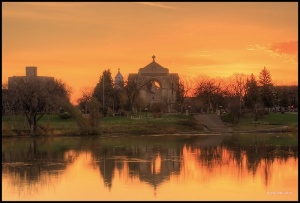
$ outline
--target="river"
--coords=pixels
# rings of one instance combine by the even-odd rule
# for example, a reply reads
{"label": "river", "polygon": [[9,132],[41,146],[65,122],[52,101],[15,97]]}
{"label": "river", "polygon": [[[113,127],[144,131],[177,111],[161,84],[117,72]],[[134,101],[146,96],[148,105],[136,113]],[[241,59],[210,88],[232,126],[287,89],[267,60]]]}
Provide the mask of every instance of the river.
{"label": "river", "polygon": [[219,201],[242,200],[298,200],[298,135],[288,134],[222,134],[208,135],[123,136],[54,137],[22,138],[2,138],[2,200],[89,200],[93,201],[116,200],[214,200]]}

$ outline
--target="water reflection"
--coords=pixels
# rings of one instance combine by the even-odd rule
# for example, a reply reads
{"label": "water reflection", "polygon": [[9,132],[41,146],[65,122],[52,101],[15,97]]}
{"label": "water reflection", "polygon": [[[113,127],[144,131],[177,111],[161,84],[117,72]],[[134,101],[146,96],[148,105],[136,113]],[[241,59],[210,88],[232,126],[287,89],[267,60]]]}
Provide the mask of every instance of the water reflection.
{"label": "water reflection", "polygon": [[[297,200],[298,192],[298,156],[297,135],[241,135],[227,136],[223,135],[179,136],[131,136],[121,137],[47,138],[2,139],[2,190],[3,200]],[[283,191],[287,194],[278,194]]]}

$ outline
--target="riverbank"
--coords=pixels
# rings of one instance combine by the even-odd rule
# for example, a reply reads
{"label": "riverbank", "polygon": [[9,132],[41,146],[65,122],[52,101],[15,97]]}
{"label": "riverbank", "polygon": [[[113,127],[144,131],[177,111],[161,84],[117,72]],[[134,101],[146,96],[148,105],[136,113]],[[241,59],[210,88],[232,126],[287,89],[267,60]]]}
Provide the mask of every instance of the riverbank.
{"label": "riverbank", "polygon": [[251,133],[261,133],[259,132],[266,133],[270,132],[274,133],[279,132],[277,133],[291,132],[298,133],[298,113],[287,113],[283,114],[279,113],[268,113],[270,114],[266,115],[258,120],[259,121],[254,121],[252,116],[250,115],[245,115],[240,119],[239,123],[234,125],[230,124],[226,124],[230,126],[231,126],[234,131],[237,132],[246,133],[244,132]]}
{"label": "riverbank", "polygon": [[[99,128],[95,129],[89,129],[89,131],[84,131],[78,127],[74,119],[63,119],[56,115],[45,115],[39,122],[40,127],[39,127],[38,131],[40,135],[61,136],[76,136],[92,134],[110,135],[123,134],[140,135],[183,134],[214,134],[219,132],[212,132],[196,120],[193,115],[164,115],[158,118],[150,116],[146,114],[141,114],[137,116],[119,117],[105,117],[101,119]],[[252,117],[243,117],[238,124],[233,124],[225,123],[225,125],[232,129],[232,133],[266,133],[270,132],[275,133],[282,133],[287,132],[298,133],[298,114],[276,114],[272,113],[257,121],[259,122],[254,122]],[[4,115],[2,118],[2,137],[7,137],[24,136],[29,135],[26,119],[22,116],[14,116]]]}
{"label": "riverbank", "polygon": [[[39,122],[39,126],[38,130],[40,134],[45,134],[53,136],[60,136],[96,134],[131,134],[136,135],[159,134],[188,133],[193,131],[198,132],[204,131],[203,125],[197,123],[193,116],[185,115],[164,115],[161,117],[153,117],[146,114],[139,114],[141,115],[123,117],[119,116],[113,117],[105,117],[101,119],[99,128],[80,129],[77,125],[75,120],[71,118],[69,119],[62,119],[56,115],[45,115]],[[6,115],[2,117],[2,136],[24,136],[29,134],[26,121],[23,116],[10,116]],[[87,118],[85,122],[89,122]]]}

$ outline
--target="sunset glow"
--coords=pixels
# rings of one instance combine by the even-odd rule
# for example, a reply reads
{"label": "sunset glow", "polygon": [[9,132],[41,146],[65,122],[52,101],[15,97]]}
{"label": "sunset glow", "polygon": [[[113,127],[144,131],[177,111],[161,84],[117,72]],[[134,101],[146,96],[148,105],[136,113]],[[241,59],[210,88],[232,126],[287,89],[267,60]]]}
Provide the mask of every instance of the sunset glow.
{"label": "sunset glow", "polygon": [[110,69],[113,79],[117,73],[119,67],[122,74],[126,79],[129,73],[137,73],[139,68],[143,68],[152,61],[152,55],[156,55],[156,62],[169,69],[170,73],[177,73],[181,76],[197,77],[201,75],[206,75],[212,77],[228,77],[235,73],[253,74],[257,77],[264,66],[270,71],[274,83],[278,85],[283,84],[298,84],[298,2],[278,3],[243,2],[238,3],[202,2],[185,3],[177,2],[170,3],[150,2],[117,2],[113,3],[105,2],[94,2],[90,3],[82,2],[67,3],[51,2],[32,3],[19,2],[15,3],[5,2],[2,6],[2,83],[7,82],[8,77],[25,75],[25,66],[37,66],[37,76],[52,76],[63,81],[72,88],[72,101],[76,100],[81,94],[82,89],[95,87],[104,69]]}

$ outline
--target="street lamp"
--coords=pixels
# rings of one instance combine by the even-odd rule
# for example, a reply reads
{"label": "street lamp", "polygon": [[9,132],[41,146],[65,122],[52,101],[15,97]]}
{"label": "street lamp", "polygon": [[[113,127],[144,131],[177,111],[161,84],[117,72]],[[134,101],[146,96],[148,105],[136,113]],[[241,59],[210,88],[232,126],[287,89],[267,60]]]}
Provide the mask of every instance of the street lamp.
{"label": "street lamp", "polygon": [[104,113],[104,108],[105,104],[104,100],[105,102],[104,97],[104,73],[102,77],[103,79],[102,83],[103,81],[103,115]]}

